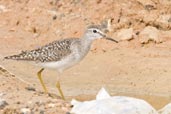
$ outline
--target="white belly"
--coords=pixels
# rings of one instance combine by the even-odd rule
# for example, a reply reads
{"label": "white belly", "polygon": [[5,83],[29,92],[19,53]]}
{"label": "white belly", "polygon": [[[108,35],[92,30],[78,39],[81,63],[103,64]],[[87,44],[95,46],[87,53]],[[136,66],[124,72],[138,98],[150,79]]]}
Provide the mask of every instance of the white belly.
{"label": "white belly", "polygon": [[38,65],[44,68],[54,69],[60,71],[62,71],[66,69],[71,67],[76,64],[80,61],[80,59],[74,56],[70,55],[69,56],[65,58],[60,60],[61,61],[55,61],[57,62],[54,61],[52,62],[38,63]]}

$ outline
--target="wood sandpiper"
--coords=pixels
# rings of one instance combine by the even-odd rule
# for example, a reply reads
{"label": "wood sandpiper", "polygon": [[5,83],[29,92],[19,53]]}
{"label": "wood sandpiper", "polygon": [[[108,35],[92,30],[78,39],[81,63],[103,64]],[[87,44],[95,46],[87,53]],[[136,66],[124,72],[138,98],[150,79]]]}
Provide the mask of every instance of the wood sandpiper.
{"label": "wood sandpiper", "polygon": [[[90,49],[92,42],[97,39],[103,38],[113,41],[117,43],[119,42],[115,40],[106,36],[106,35],[100,27],[96,26],[89,26],[81,38],[72,38],[64,39],[56,41],[53,42],[39,48],[31,50],[32,51],[23,51],[19,54],[5,57],[5,59],[21,60],[26,61],[31,61],[35,63],[37,65],[42,67],[42,69],[41,70],[37,72],[38,79],[39,79],[42,86],[46,94],[48,91],[42,79],[42,78],[41,74],[44,69],[44,68],[48,68],[56,70],[61,74],[64,70],[71,67],[79,62],[86,56]],[[63,100],[64,99],[65,99],[61,88],[60,87],[59,77],[56,84],[56,86]]]}

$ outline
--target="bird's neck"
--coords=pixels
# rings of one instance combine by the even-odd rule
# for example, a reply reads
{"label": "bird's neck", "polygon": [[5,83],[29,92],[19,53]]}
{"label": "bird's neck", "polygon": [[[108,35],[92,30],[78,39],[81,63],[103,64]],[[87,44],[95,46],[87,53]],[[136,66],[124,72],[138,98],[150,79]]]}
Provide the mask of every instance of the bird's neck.
{"label": "bird's neck", "polygon": [[85,35],[81,38],[81,44],[86,50],[87,48],[90,49],[92,44],[93,40],[92,40],[86,37],[89,37]]}
{"label": "bird's neck", "polygon": [[93,40],[86,38],[88,37],[84,35],[81,39],[80,43],[81,41],[81,45],[82,49],[81,50],[84,54],[85,56],[87,54],[91,47]]}

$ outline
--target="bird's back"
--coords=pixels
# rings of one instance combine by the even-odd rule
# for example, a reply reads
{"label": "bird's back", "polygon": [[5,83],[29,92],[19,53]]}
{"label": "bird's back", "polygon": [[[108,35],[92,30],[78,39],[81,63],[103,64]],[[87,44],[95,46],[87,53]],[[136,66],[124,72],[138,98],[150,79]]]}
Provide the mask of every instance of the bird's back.
{"label": "bird's back", "polygon": [[34,61],[43,63],[44,62],[49,62],[58,61],[62,59],[63,58],[64,58],[72,52],[71,48],[71,44],[75,41],[79,39],[73,38],[69,38],[71,39],[64,39],[56,41],[53,42],[39,48],[29,51],[23,51],[19,54],[5,57],[5,59],[21,60],[28,61]]}

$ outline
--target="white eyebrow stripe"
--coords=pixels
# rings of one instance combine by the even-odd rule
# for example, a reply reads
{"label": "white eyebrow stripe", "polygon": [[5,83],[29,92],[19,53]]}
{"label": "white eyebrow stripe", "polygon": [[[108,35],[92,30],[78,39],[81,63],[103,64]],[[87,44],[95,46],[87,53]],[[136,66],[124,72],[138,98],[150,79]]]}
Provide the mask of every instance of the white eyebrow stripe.
{"label": "white eyebrow stripe", "polygon": [[106,36],[105,33],[104,33],[97,28],[91,28],[87,30],[91,31],[96,30],[97,32],[98,33],[104,37]]}

